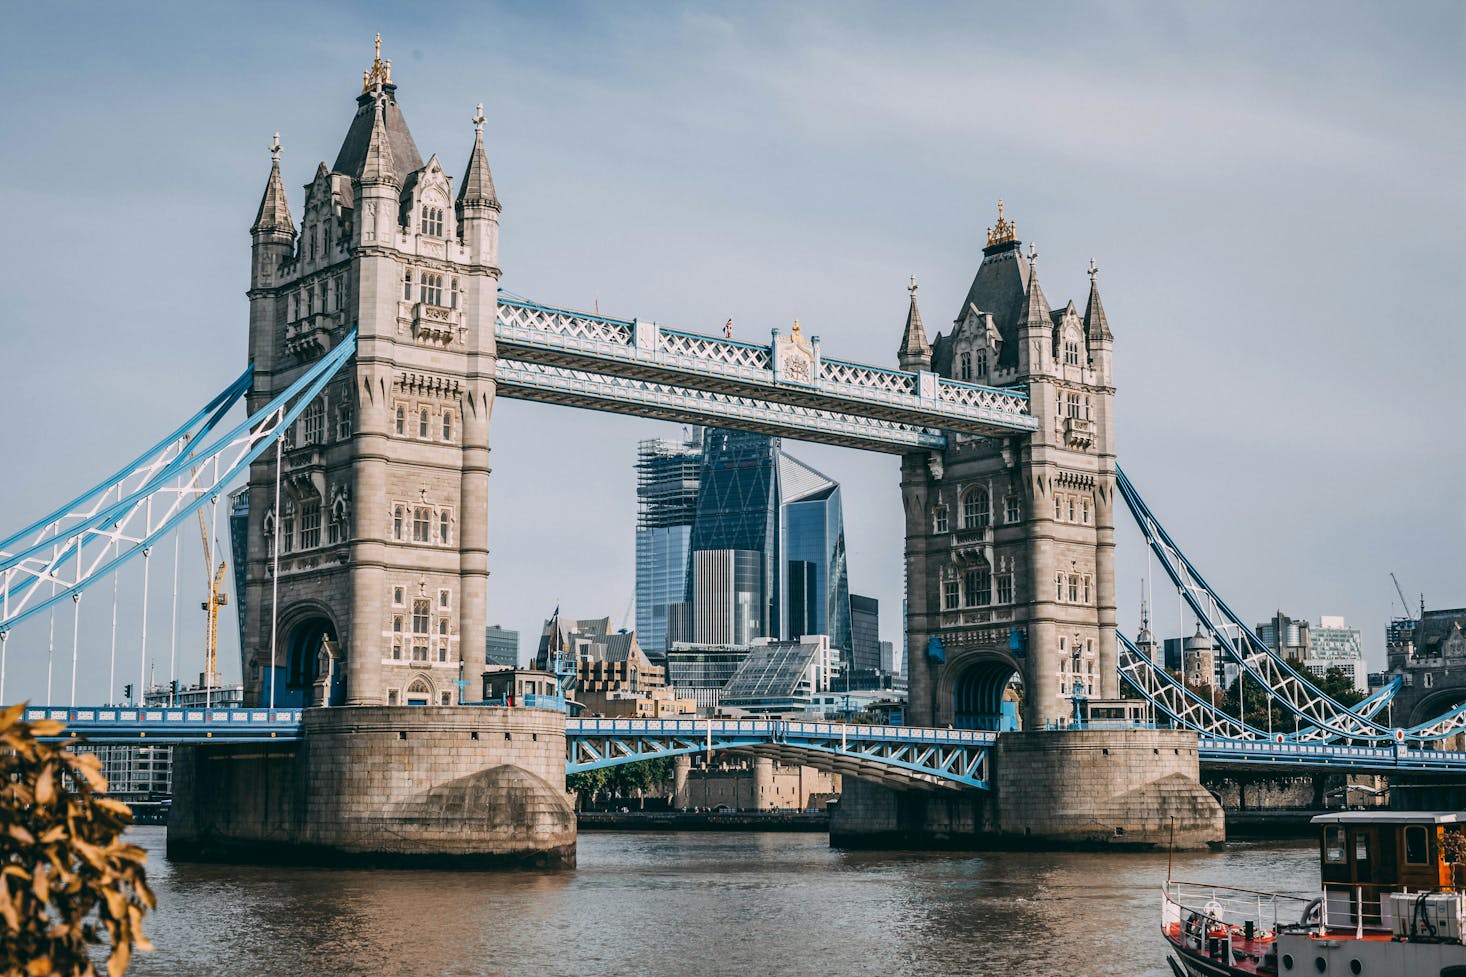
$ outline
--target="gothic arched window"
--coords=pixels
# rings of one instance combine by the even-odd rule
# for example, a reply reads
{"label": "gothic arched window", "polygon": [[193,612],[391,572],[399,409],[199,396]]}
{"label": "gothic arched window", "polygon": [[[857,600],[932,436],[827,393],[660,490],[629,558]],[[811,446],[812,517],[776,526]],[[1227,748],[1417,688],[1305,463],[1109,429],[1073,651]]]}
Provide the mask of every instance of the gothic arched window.
{"label": "gothic arched window", "polygon": [[978,376],[985,376],[987,372],[987,356],[986,351],[979,351],[977,355],[977,372]]}
{"label": "gothic arched window", "polygon": [[400,435],[405,435],[405,408],[400,405],[395,408],[395,434]]}
{"label": "gothic arched window", "polygon": [[419,410],[419,438],[428,438],[429,418],[429,414],[428,410],[424,408]]}
{"label": "gothic arched window", "polygon": [[443,209],[424,205],[421,209],[421,218],[420,227],[421,233],[436,237],[443,237]]}
{"label": "gothic arched window", "polygon": [[991,516],[989,495],[985,488],[978,486],[970,489],[963,495],[962,504],[963,529],[977,529],[984,528],[989,525]]}
{"label": "gothic arched window", "polygon": [[972,360],[970,352],[961,352],[959,359],[959,379],[969,382],[972,378]]}

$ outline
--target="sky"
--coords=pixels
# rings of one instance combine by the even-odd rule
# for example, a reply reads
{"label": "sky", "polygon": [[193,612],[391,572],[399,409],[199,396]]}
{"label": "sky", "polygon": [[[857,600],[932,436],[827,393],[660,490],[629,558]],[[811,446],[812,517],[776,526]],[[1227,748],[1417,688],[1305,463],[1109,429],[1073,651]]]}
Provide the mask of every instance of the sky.
{"label": "sky", "polygon": [[[1361,628],[1372,667],[1383,666],[1383,625],[1402,610],[1388,574],[1432,608],[1466,605],[1466,437],[1462,437],[1466,228],[1466,8],[1459,3],[727,4],[434,4],[329,4],[10,4],[0,48],[6,139],[0,142],[0,201],[13,229],[0,237],[0,394],[11,422],[0,428],[2,536],[132,457],[227,383],[245,364],[249,230],[268,171],[270,135],[280,132],[284,178],[296,216],[317,161],[335,159],[378,31],[418,147],[460,178],[472,143],[472,109],[484,102],[486,146],[501,201],[503,287],[544,302],[713,333],[731,316],[742,339],[798,319],[832,357],[893,366],[914,273],[928,331],[950,330],[1001,196],[1022,240],[1038,245],[1040,278],[1051,304],[1084,300],[1092,257],[1115,341],[1118,458],[1152,508],[1206,576],[1244,617],[1342,615]],[[490,622],[521,629],[526,653],[551,609],[634,625],[634,453],[638,439],[676,435],[671,424],[500,399],[492,423]],[[896,458],[791,442],[788,450],[843,483],[852,591],[880,599],[883,637],[899,642],[903,552]],[[183,534],[179,611],[155,578],[150,644],[141,648],[138,573],[124,576],[116,656],[122,675],[198,672],[204,575],[196,536]],[[78,701],[103,699],[110,679],[110,598],[83,600]],[[45,697],[48,634],[39,624],[10,640],[8,696]],[[1137,532],[1122,525],[1117,568],[1122,627],[1135,629],[1147,561]],[[56,690],[71,682],[69,613],[54,635]],[[239,675],[232,608],[223,619],[225,674]],[[1178,614],[1156,583],[1156,630],[1174,635]]]}

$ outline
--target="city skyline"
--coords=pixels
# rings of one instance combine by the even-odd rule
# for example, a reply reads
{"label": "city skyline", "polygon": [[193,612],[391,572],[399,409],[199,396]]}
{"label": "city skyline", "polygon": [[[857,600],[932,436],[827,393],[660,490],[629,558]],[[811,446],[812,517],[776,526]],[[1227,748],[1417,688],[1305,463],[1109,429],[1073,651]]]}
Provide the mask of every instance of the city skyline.
{"label": "city skyline", "polygon": [[[757,47],[771,12],[609,20],[590,10],[554,41],[584,55],[577,70],[528,69],[547,41],[545,21],[501,10],[483,19],[505,43],[479,49],[489,30],[462,16],[448,39],[383,8],[282,38],[228,15],[224,30],[187,10],[92,15],[61,30],[17,11],[15,36],[33,41],[3,60],[26,144],[0,151],[16,221],[30,232],[7,239],[3,274],[14,299],[6,346],[12,402],[47,405],[44,422],[9,428],[1,445],[32,477],[8,480],[0,499],[19,525],[117,465],[243,366],[247,229],[268,169],[268,134],[280,129],[287,191],[297,213],[314,163],[335,151],[374,32],[381,29],[418,142],[460,178],[473,104],[484,101],[489,158],[504,200],[505,287],[522,295],[714,333],[731,314],[739,338],[760,341],[798,315],[836,356],[894,366],[909,273],[916,272],[929,332],[947,331],[1001,195],[1024,241],[1038,240],[1044,286],[1056,303],[1083,296],[1085,263],[1094,255],[1116,341],[1120,460],[1192,557],[1248,620],[1282,605],[1309,619],[1339,613],[1362,628],[1371,669],[1381,667],[1394,571],[1433,608],[1463,604],[1460,406],[1451,383],[1463,336],[1402,297],[1423,283],[1446,311],[1462,299],[1461,134],[1430,119],[1461,115],[1461,71],[1430,31],[1450,8],[1425,6],[1412,29],[1378,37],[1362,5],[1304,35],[1304,7],[1283,7],[1275,37],[1255,39],[1192,10],[1146,24],[1116,12],[1086,18],[1093,49],[1061,69],[1009,42],[1061,27],[1063,16],[1037,13],[989,27],[983,64],[917,57],[922,51],[955,52],[932,11],[913,12],[879,41],[871,12],[807,11]],[[674,426],[501,400],[492,427],[490,619],[527,633],[553,603],[615,619],[632,594],[633,445]],[[886,606],[881,638],[899,641],[901,525],[894,460],[803,443],[795,450],[844,487],[851,575]],[[1099,55],[1217,28],[1182,92],[1156,90],[1178,68],[1162,54],[1138,57],[1092,92]],[[1145,556],[1133,532],[1120,535],[1120,624],[1135,630]],[[638,59],[638,31],[662,41],[661,71],[685,71],[689,89],[666,101]],[[988,80],[1010,76],[1013,102],[973,123],[969,105],[934,103],[933,92],[978,98]],[[546,445],[571,441],[582,451],[575,467],[598,476],[547,483]],[[553,132],[583,137],[588,152],[547,158],[535,145]],[[45,665],[11,657],[13,688],[35,689]],[[103,247],[77,289],[76,240]],[[1176,633],[1161,586],[1156,581],[1156,633]],[[102,78],[131,92],[93,113]],[[61,295],[67,341],[21,323],[55,322]],[[180,613],[180,641],[200,631],[190,596]],[[539,555],[573,547],[581,559],[546,567]],[[1322,58],[1353,73],[1296,67]],[[876,91],[853,82],[871,73],[890,82]],[[1303,46],[1308,59],[1279,48],[1282,35]],[[65,70],[45,59],[65,42]],[[226,675],[239,657],[225,644]]]}

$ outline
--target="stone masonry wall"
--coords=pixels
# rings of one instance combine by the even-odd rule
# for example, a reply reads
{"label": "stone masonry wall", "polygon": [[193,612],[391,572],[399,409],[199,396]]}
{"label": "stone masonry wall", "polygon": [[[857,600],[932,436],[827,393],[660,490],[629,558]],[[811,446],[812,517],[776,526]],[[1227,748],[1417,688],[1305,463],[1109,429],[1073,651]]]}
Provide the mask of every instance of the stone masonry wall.
{"label": "stone masonry wall", "polygon": [[169,856],[189,860],[251,860],[484,867],[503,864],[574,864],[575,818],[565,791],[564,715],[549,710],[472,707],[350,707],[306,711],[303,741],[293,749],[234,746],[183,747],[178,753],[173,822],[169,831]]}
{"label": "stone masonry wall", "polygon": [[1002,734],[992,756],[992,790],[951,795],[899,792],[846,779],[846,786],[831,824],[831,843],[843,847],[993,848],[1164,847],[1171,843],[1172,817],[1176,848],[1199,848],[1225,841],[1222,809],[1200,783],[1195,735],[1172,731],[1059,731]]}

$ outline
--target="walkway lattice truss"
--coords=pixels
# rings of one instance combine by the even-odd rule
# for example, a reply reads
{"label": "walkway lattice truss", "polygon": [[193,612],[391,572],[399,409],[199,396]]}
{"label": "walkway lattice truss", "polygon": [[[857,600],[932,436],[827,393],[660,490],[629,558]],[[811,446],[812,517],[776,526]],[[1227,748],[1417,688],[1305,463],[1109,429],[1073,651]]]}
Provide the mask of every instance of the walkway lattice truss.
{"label": "walkway lattice truss", "polygon": [[708,422],[771,434],[897,453],[945,446],[948,431],[981,436],[1007,436],[1036,430],[1025,390],[982,387],[925,373],[908,373],[822,357],[817,340],[778,339],[765,346],[675,330],[642,320],[620,320],[500,296],[496,333],[499,395],[580,406],[683,422]]}
{"label": "walkway lattice truss", "polygon": [[701,753],[732,752],[772,758],[784,763],[800,764],[900,789],[929,791],[979,789],[988,787],[987,761],[996,733],[984,731],[776,720],[724,719],[644,720],[572,719],[567,722],[567,772],[574,773],[642,760]]}

